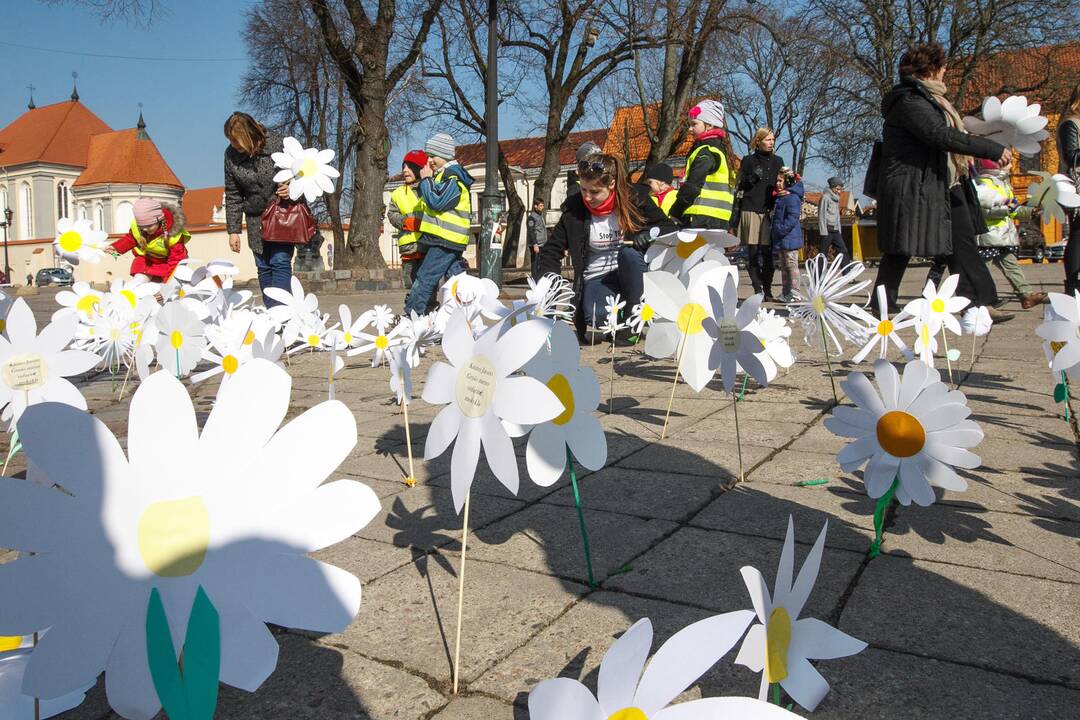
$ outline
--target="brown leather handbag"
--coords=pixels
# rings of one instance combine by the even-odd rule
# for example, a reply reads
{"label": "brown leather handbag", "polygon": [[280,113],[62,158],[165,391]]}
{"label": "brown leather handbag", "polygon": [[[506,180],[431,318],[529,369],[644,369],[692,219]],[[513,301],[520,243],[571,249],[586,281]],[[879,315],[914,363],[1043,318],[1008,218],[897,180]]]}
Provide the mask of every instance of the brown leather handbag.
{"label": "brown leather handbag", "polygon": [[313,215],[305,203],[276,198],[264,211],[261,218],[261,236],[264,241],[301,245],[306,245],[317,232],[317,225]]}

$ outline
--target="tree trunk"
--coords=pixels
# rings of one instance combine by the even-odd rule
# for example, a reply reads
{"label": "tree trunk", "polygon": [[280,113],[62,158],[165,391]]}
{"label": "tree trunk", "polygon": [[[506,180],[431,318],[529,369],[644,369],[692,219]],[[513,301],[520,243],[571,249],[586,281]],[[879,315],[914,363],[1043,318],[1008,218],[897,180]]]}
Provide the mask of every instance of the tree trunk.
{"label": "tree trunk", "polygon": [[358,117],[359,132],[356,145],[353,184],[353,210],[347,242],[343,252],[335,255],[335,262],[341,268],[385,268],[386,264],[379,247],[385,209],[383,202],[383,190],[387,177],[389,140],[384,120],[386,110],[385,101],[386,93],[381,73],[375,72],[366,76],[363,86],[365,102]]}
{"label": "tree trunk", "polygon": [[499,173],[507,199],[508,220],[502,255],[502,268],[516,267],[516,262],[521,224],[525,211],[525,206],[518,193],[514,182],[513,173],[500,146],[498,158]]}

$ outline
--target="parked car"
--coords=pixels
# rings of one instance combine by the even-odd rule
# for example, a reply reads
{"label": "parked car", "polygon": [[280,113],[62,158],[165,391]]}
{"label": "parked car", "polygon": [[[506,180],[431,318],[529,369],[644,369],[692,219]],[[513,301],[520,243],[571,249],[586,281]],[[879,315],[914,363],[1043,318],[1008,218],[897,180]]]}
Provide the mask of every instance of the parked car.
{"label": "parked car", "polygon": [[35,277],[35,285],[42,287],[50,285],[65,286],[70,286],[74,283],[72,273],[68,269],[56,267],[50,268],[43,268],[38,271]]}
{"label": "parked car", "polygon": [[1047,245],[1040,229],[1028,227],[1023,225],[1019,228],[1020,244],[1017,255],[1022,259],[1028,259],[1037,264],[1047,260],[1053,264],[1064,258],[1065,242]]}

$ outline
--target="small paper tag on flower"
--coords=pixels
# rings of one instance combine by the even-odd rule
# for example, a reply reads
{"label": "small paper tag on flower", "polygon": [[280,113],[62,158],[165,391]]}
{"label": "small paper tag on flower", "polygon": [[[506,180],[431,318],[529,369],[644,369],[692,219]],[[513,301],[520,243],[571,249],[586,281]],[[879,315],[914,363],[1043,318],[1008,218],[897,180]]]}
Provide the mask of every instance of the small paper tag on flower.
{"label": "small paper tag on flower", "polygon": [[4,382],[13,390],[32,390],[44,385],[48,378],[47,366],[41,356],[36,354],[25,354],[13,357],[4,364],[1,371]]}

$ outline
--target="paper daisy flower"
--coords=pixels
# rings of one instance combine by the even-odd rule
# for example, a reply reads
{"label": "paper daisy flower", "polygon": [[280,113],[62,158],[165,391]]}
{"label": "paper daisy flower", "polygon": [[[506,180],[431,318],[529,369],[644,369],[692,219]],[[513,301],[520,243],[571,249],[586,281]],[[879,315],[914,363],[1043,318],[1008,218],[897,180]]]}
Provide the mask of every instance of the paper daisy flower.
{"label": "paper daisy flower", "polygon": [[318,299],[314,294],[306,293],[299,279],[294,275],[291,280],[290,292],[279,288],[269,287],[264,291],[266,295],[280,304],[268,309],[269,314],[282,329],[282,336],[286,346],[291,346],[295,341],[302,324],[313,317],[317,317],[319,312]]}
{"label": "paper daisy flower", "polygon": [[1080,291],[1076,291],[1073,296],[1057,293],[1049,293],[1051,313],[1047,313],[1050,317],[1036,328],[1036,334],[1048,343],[1052,357],[1051,370],[1055,373],[1063,372],[1072,377],[1080,376]]}
{"label": "paper daisy flower", "polygon": [[802,322],[805,342],[814,347],[823,348],[824,333],[831,339],[837,353],[842,352],[842,345],[836,333],[851,342],[860,344],[864,339],[864,329],[860,317],[843,303],[869,286],[872,280],[856,281],[865,269],[862,263],[855,261],[842,266],[843,255],[837,255],[830,264],[822,253],[805,262],[805,272],[800,275],[799,287],[794,290],[798,300],[788,304],[791,316]]}
{"label": "paper daisy flower", "polygon": [[295,137],[285,137],[283,143],[283,152],[272,153],[271,157],[277,167],[282,169],[272,177],[275,183],[289,182],[289,196],[294,202],[302,196],[310,203],[325,193],[332,194],[335,190],[334,180],[341,175],[331,164],[335,156],[335,151],[328,149],[304,148]]}
{"label": "paper daisy flower", "polygon": [[109,292],[106,296],[105,301],[115,300],[121,305],[126,303],[129,310],[135,310],[144,299],[155,295],[161,285],[140,278],[125,280],[115,280],[111,282]]}
{"label": "paper daisy flower", "polygon": [[885,286],[877,286],[877,296],[878,306],[882,315],[880,319],[875,317],[858,306],[851,306],[851,311],[863,317],[868,327],[868,339],[863,347],[851,360],[856,363],[862,362],[877,344],[879,351],[879,359],[886,359],[890,342],[899,349],[906,360],[910,360],[913,355],[896,331],[915,325],[915,318],[904,317],[905,313],[901,313],[896,319],[890,319],[888,314],[886,293]]}
{"label": "paper daisy flower", "polygon": [[562,407],[561,413],[549,421],[531,428],[526,453],[526,463],[530,478],[540,486],[549,487],[563,475],[567,461],[567,447],[582,466],[595,471],[602,469],[607,461],[607,442],[601,423],[593,414],[600,402],[600,388],[594,372],[590,367],[580,367],[580,350],[574,331],[565,323],[556,323],[552,328],[549,340],[550,350],[542,349],[523,367],[527,375],[543,383],[558,399]]}
{"label": "paper daisy flower", "polygon": [[792,330],[785,317],[777,314],[774,310],[759,308],[757,317],[744,328],[753,333],[763,348],[756,354],[765,369],[767,378],[770,383],[776,376],[778,367],[789,368],[795,363],[795,357],[788,340]]}
{"label": "paper daisy flower", "polygon": [[96,316],[92,321],[96,343],[96,351],[100,356],[106,367],[112,371],[117,370],[124,363],[134,350],[136,338],[136,324],[131,312],[121,312],[113,311]]}
{"label": "paper daisy flower", "polygon": [[619,294],[612,296],[610,295],[605,298],[605,319],[602,326],[597,328],[606,334],[613,335],[626,326],[620,321],[620,314],[625,306],[627,301],[622,300]]}
{"label": "paper daisy flower", "polygon": [[203,352],[203,359],[213,364],[209,369],[191,375],[191,384],[196,384],[217,375],[222,375],[222,381],[219,390],[236,375],[239,369],[254,357],[251,347],[253,343],[245,345],[250,328],[232,328],[217,326],[206,326],[205,335],[209,345]]}
{"label": "paper daisy flower", "polygon": [[651,306],[643,301],[637,304],[631,309],[631,313],[628,322],[628,326],[635,335],[640,335],[643,331],[645,327],[651,326],[653,320],[655,316],[655,312]]}
{"label": "paper daisy flower", "polygon": [[206,344],[204,323],[187,307],[181,301],[174,301],[165,305],[155,316],[155,325],[159,334],[155,344],[155,353],[160,365],[173,375],[179,377],[187,376],[199,362]]}
{"label": "paper daisy flower", "polygon": [[356,427],[352,411],[334,400],[310,409],[279,430],[289,406],[291,379],[283,369],[257,360],[244,367],[220,394],[200,434],[194,407],[185,387],[168,373],[155,373],[136,390],[130,406],[126,455],[107,427],[94,416],[57,404],[32,408],[18,424],[27,461],[64,490],[0,477],[0,545],[36,554],[0,566],[0,633],[13,634],[51,626],[32,655],[22,692],[48,699],[92,683],[103,669],[109,705],[124,718],[148,720],[161,708],[147,663],[146,619],[149,593],[156,587],[165,607],[174,640],[183,637],[196,589],[201,586],[221,617],[221,682],[254,692],[277,665],[277,643],[264,622],[329,634],[344,630],[360,609],[360,582],[351,574],[305,555],[352,536],[379,512],[379,502],[370,488],[351,480],[322,484],[355,447]]}
{"label": "paper daisy flower", "polygon": [[561,276],[553,273],[547,273],[538,280],[534,281],[531,277],[527,278],[529,287],[526,291],[525,304],[533,307],[533,314],[538,317],[567,322],[572,322],[575,310],[574,301],[575,294],[571,283]]}
{"label": "paper daisy flower", "polygon": [[738,238],[724,230],[693,229],[678,231],[656,237],[646,252],[646,260],[649,264],[649,269],[653,271],[663,270],[677,275],[685,282],[691,269],[701,262],[713,261],[728,265],[725,249],[739,245]]}
{"label": "paper daisy flower", "polygon": [[1029,174],[1037,175],[1040,179],[1029,185],[1026,206],[1042,209],[1042,224],[1049,224],[1052,218],[1060,224],[1065,224],[1067,220],[1065,208],[1073,209],[1080,206],[1080,195],[1076,191],[1076,187],[1068,176],[1061,174],[1051,174],[1041,171],[1030,171]]}
{"label": "paper daisy flower", "polygon": [[333,343],[337,341],[333,328],[327,328],[327,323],[329,316],[321,317],[316,315],[304,319],[299,326],[294,340],[295,345],[288,350],[288,354],[292,355],[302,352],[311,352],[320,351],[331,347]]}
{"label": "paper daisy flower", "polygon": [[340,304],[338,309],[341,331],[341,346],[338,350],[346,350],[355,346],[360,342],[359,333],[370,324],[375,312],[370,310],[362,313],[354,321],[351,310],[346,304]]}
{"label": "paper daisy flower", "polygon": [[400,323],[391,328],[389,322],[379,325],[377,315],[373,333],[363,331],[357,332],[358,344],[347,352],[348,357],[371,352],[373,352],[371,367],[380,367],[387,359],[388,350],[402,344],[404,340],[402,333],[404,329]]}
{"label": "paper daisy flower", "polygon": [[760,571],[750,566],[742,567],[741,572],[759,622],[750,627],[735,662],[762,674],[759,699],[765,701],[770,684],[778,683],[797,704],[812,712],[829,691],[829,685],[809,661],[841,658],[856,654],[867,647],[866,643],[856,639],[816,618],[799,618],[816,581],[822,557],[827,527],[826,522],[794,581],[794,525],[789,514],[786,538],[782,550],[772,596]]}
{"label": "paper daisy flower", "polygon": [[474,477],[481,445],[494,476],[516,496],[519,484],[518,467],[513,445],[502,421],[522,425],[536,425],[557,417],[566,410],[557,395],[535,378],[512,375],[535,356],[548,338],[548,325],[532,320],[519,323],[502,334],[499,326],[493,326],[475,339],[463,313],[457,313],[449,320],[441,347],[449,363],[435,362],[429,371],[421,398],[430,405],[444,405],[430,426],[425,443],[425,461],[440,456],[456,438],[451,463],[451,484],[456,510],[460,513]]}
{"label": "paper daisy flower", "polygon": [[85,410],[86,402],[79,390],[66,378],[87,372],[102,360],[98,355],[82,350],[65,350],[74,337],[77,323],[73,316],[62,317],[53,321],[38,334],[36,321],[30,308],[21,297],[12,304],[6,320],[6,337],[0,337],[0,406],[4,406],[0,419],[14,426],[28,406],[44,402],[61,403]]}
{"label": "paper daisy flower", "polygon": [[74,313],[83,321],[87,320],[99,311],[103,301],[103,295],[91,287],[88,283],[80,281],[74,283],[71,288],[59,291],[55,298],[61,309],[54,314],[54,320],[59,314]]}
{"label": "paper daisy flower", "polygon": [[397,347],[389,353],[389,361],[390,379],[389,384],[391,391],[395,394],[397,405],[410,404],[412,396],[411,369],[408,360],[406,347]]}
{"label": "paper daisy flower", "polygon": [[914,352],[918,357],[920,361],[934,368],[934,360],[938,347],[936,335],[931,333],[929,324],[918,318],[915,318],[914,325],[916,332],[916,339],[914,343]]}
{"label": "paper daisy flower", "polygon": [[99,262],[103,255],[104,250],[108,247],[108,235],[103,231],[93,229],[89,220],[73,220],[69,218],[61,218],[57,221],[56,228],[57,236],[53,242],[54,252],[72,264],[78,264],[83,261],[94,263]]}
{"label": "paper daisy flower", "polygon": [[904,306],[904,312],[928,326],[931,335],[936,335],[943,326],[956,335],[960,335],[962,331],[956,315],[970,304],[970,299],[954,295],[960,278],[958,274],[951,274],[936,288],[928,279],[921,297],[911,301]]}
{"label": "paper daisy flower", "polygon": [[873,500],[882,497],[897,479],[896,498],[903,504],[931,505],[935,500],[933,486],[957,492],[965,490],[968,484],[952,468],[979,468],[980,458],[968,450],[980,443],[984,435],[976,422],[966,419],[971,413],[963,392],[949,391],[936,370],[917,360],[906,363],[902,377],[890,363],[879,359],[873,366],[880,394],[863,373],[852,373],[840,384],[857,407],[838,406],[825,421],[826,427],[836,435],[855,439],[836,456],[840,465],[848,473],[865,464],[864,480],[868,494]]}
{"label": "paper daisy flower", "polygon": [[652,623],[647,617],[636,622],[612,644],[601,661],[595,697],[580,681],[565,677],[547,680],[538,684],[528,696],[529,720],[717,720],[721,719],[756,720],[798,717],[780,707],[749,698],[723,697],[700,699],[674,705],[669,704],[726,654],[738,641],[754,615],[748,610],[717,615],[692,624],[676,633],[657,650],[649,664],[645,666],[653,640]]}
{"label": "paper daisy flower", "polygon": [[735,281],[729,275],[724,278],[722,294],[712,287],[708,288],[712,314],[703,319],[702,324],[704,331],[712,341],[708,359],[709,370],[720,370],[722,383],[726,392],[731,393],[735,383],[737,370],[740,366],[762,386],[767,386],[768,380],[764,366],[755,354],[762,350],[762,344],[747,328],[757,315],[763,295],[757,294],[750,297],[739,308]]}
{"label": "paper daisy flower", "polygon": [[644,274],[644,299],[654,310],[654,324],[646,338],[645,353],[656,358],[663,358],[678,354],[678,368],[686,382],[698,393],[714,375],[707,362],[714,342],[704,331],[702,323],[708,315],[710,306],[709,287],[718,289],[735,268],[710,262],[700,264],[689,272],[689,287],[684,287],[675,275],[661,271],[649,272]]}
{"label": "paper daisy flower", "polygon": [[[32,655],[29,636],[19,649],[0,653],[0,720],[33,720],[35,716],[35,698],[23,694],[21,690],[26,670]],[[38,699],[38,708],[39,718],[48,718],[78,707],[84,701],[86,692],[95,684],[91,682],[78,689],[54,699]]]}
{"label": "paper daisy flower", "polygon": [[[491,279],[472,276],[465,271],[447,279],[440,290],[440,304],[452,311],[455,308],[464,308],[472,311],[471,319],[475,325],[480,325],[479,320],[481,316],[491,320],[498,320],[507,315],[507,310],[499,300],[499,288]],[[483,326],[477,326],[475,330],[482,330]]]}
{"label": "paper daisy flower", "polygon": [[1036,103],[1029,105],[1025,96],[1009,96],[1003,102],[994,96],[987,96],[982,103],[982,119],[968,115],[962,120],[968,132],[985,137],[1008,147],[1014,147],[1023,154],[1030,155],[1038,154],[1041,149],[1041,142],[1047,138],[1048,134],[1045,128],[1048,122],[1047,118],[1040,115],[1041,106]]}
{"label": "paper daisy flower", "polygon": [[426,352],[427,348],[438,343],[441,338],[441,334],[436,327],[434,314],[418,315],[413,311],[409,317],[403,316],[399,321],[399,336],[406,355],[407,362],[412,369],[419,366],[421,356]]}

